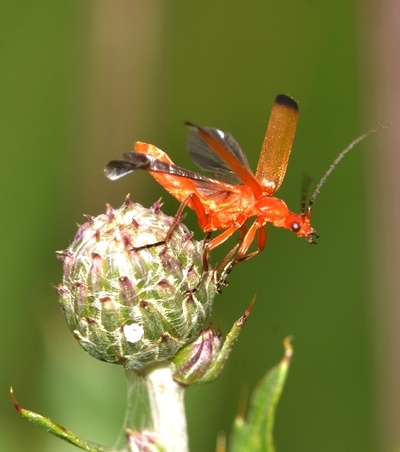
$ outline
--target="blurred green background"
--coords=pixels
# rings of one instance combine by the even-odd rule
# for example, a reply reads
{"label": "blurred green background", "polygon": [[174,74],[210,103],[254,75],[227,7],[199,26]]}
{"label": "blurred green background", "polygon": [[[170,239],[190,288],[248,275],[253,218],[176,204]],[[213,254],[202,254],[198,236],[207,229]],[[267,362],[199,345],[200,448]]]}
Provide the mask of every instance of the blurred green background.
{"label": "blurred green background", "polygon": [[[0,31],[1,262],[0,267],[1,300],[0,449],[4,451],[73,451],[73,447],[56,440],[17,416],[7,392],[11,383],[22,406],[49,416],[85,439],[112,446],[122,423],[125,404],[125,382],[122,368],[95,361],[84,353],[68,331],[52,285],[61,282],[61,265],[54,252],[68,246],[84,213],[98,215],[104,211],[106,202],[118,207],[129,191],[133,200],[149,205],[162,196],[166,213],[173,215],[179,205],[145,173],[113,183],[103,177],[103,165],[131,147],[136,140],[153,143],[168,153],[178,165],[195,170],[186,153],[184,120],[230,131],[243,146],[251,165],[255,168],[274,96],[280,92],[293,96],[300,104],[300,122],[286,178],[278,193],[293,211],[299,211],[303,172],[312,176],[314,185],[340,150],[371,125],[363,123],[363,72],[360,68],[359,42],[364,33],[354,1],[342,0],[218,1],[81,1],[56,2],[37,0],[33,2],[1,2]],[[371,282],[369,274],[364,163],[369,154],[363,143],[339,167],[324,186],[313,211],[313,225],[321,236],[318,246],[311,246],[291,233],[269,227],[267,247],[261,255],[235,268],[229,279],[230,284],[216,301],[212,320],[225,334],[257,293],[255,308],[221,377],[213,384],[187,390],[187,411],[192,452],[214,451],[217,432],[231,427],[243,387],[253,388],[264,373],[281,359],[283,337],[293,334],[295,355],[276,418],[275,437],[278,451],[376,451],[378,434],[375,427]],[[187,212],[187,225],[202,239],[193,212]],[[227,248],[213,252],[213,260],[220,260]]]}

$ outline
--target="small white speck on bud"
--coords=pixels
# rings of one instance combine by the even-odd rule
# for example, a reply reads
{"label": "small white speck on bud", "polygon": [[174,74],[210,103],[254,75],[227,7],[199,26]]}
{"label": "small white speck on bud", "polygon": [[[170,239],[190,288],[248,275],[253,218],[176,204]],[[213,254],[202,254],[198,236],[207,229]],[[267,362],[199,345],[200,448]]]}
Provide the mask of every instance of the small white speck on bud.
{"label": "small white speck on bud", "polygon": [[144,333],[144,329],[138,324],[132,324],[130,325],[124,325],[123,328],[123,332],[127,341],[133,343],[137,342],[142,338]]}

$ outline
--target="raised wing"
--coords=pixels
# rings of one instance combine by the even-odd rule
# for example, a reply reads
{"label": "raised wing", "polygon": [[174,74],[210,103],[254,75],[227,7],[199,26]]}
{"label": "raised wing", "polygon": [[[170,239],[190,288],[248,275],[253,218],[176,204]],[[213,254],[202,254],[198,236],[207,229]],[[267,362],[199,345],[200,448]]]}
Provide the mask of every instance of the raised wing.
{"label": "raised wing", "polygon": [[112,180],[116,180],[136,170],[143,170],[179,176],[189,179],[207,182],[213,181],[205,176],[193,172],[177,166],[171,163],[168,163],[146,154],[131,151],[123,154],[123,159],[111,161],[107,164],[104,170],[107,177]]}
{"label": "raised wing", "polygon": [[286,170],[295,134],[298,118],[298,105],[294,100],[285,95],[278,95],[275,100],[271,113],[258,164],[255,177],[261,185],[269,190],[271,194],[277,190],[282,183]]}
{"label": "raised wing", "polygon": [[[230,184],[242,184],[242,180],[238,176],[231,168],[209,145],[197,132],[197,127],[187,122],[189,129],[187,144],[187,148],[189,155],[193,162],[203,170],[211,173],[220,181]],[[232,153],[235,158],[251,173],[247,159],[236,140],[230,133],[214,128],[204,127],[202,131],[222,143],[228,151]]]}
{"label": "raised wing", "polygon": [[[172,163],[167,154],[154,146],[145,143],[137,142],[135,148],[137,152],[128,152],[123,155],[123,159],[109,162],[104,170],[107,177],[112,180],[115,180],[139,169],[148,171],[161,185],[179,201],[182,202],[189,194],[194,193],[200,198],[207,213],[215,208],[215,205],[219,205],[223,203],[230,203],[236,205],[241,199],[241,186],[227,184],[221,181],[212,179],[177,166]],[[194,208],[190,200],[188,206]]]}
{"label": "raised wing", "polygon": [[[219,161],[223,161],[226,167],[230,169],[232,174],[236,176],[235,180],[238,180],[250,189],[254,195],[262,195],[263,191],[262,187],[250,170],[246,158],[245,163],[237,156],[235,152],[226,145],[225,141],[221,140],[220,134],[211,133],[210,130],[215,131],[215,129],[205,128],[199,127],[189,123],[186,124],[191,128],[191,133],[195,134],[207,145],[208,149],[218,157],[219,157]],[[223,170],[223,177],[228,177],[228,173]],[[209,165],[214,168],[216,165]],[[245,155],[240,151],[241,155]],[[206,161],[209,162],[210,158]]]}

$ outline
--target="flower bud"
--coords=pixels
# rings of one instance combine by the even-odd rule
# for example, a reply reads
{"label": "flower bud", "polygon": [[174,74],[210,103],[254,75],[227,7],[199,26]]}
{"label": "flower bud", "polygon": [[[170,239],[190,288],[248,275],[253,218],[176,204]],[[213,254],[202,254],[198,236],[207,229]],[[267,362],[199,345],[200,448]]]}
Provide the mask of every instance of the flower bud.
{"label": "flower bud", "polygon": [[176,355],[170,360],[174,366],[173,380],[178,383],[184,386],[209,383],[217,378],[221,373],[233,347],[239,336],[250,314],[255,301],[255,296],[243,315],[236,321],[223,342],[220,331],[213,331],[210,326],[208,329],[201,331],[197,338],[180,349]]}
{"label": "flower bud", "polygon": [[204,376],[214,364],[219,355],[222,343],[221,332],[215,331],[210,327],[205,330],[201,331],[198,337],[192,342],[186,345],[173,357],[172,361],[175,367],[173,375],[173,380],[186,386],[201,382]]}
{"label": "flower bud", "polygon": [[160,452],[164,449],[157,445],[157,436],[154,432],[146,431],[134,431],[130,429],[127,429],[126,434],[126,440],[127,450],[130,452]]}
{"label": "flower bud", "polygon": [[175,227],[169,242],[156,246],[146,246],[164,241],[174,219],[161,213],[159,202],[149,209],[131,202],[128,197],[122,207],[116,211],[108,205],[106,213],[97,217],[87,217],[88,221],[79,228],[71,246],[58,254],[64,265],[63,283],[57,287],[59,300],[70,329],[83,348],[94,357],[107,362],[123,364],[128,370],[138,371],[148,364],[171,358],[182,346],[196,338],[205,320],[209,318],[215,292],[212,271],[203,273],[203,243],[194,241],[190,232],[180,223]]}

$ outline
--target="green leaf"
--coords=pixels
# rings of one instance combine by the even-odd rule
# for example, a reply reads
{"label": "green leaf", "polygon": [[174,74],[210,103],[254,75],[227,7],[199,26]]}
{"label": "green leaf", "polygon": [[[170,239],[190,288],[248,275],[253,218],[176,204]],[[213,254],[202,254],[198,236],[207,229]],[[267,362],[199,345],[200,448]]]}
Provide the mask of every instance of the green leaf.
{"label": "green leaf", "polygon": [[285,353],[281,362],[267,373],[254,391],[251,398],[248,414],[246,420],[242,415],[238,415],[235,421],[231,443],[230,452],[275,452],[272,433],[273,429],[275,410],[281,394],[286,378],[293,351],[290,342],[290,338],[286,338],[284,342],[285,349]]}
{"label": "green leaf", "polygon": [[23,408],[19,405],[14,395],[13,390],[11,386],[10,390],[12,401],[17,411],[22,417],[27,419],[48,432],[81,449],[88,452],[110,452],[110,449],[81,440],[73,433],[50,419],[34,412]]}

